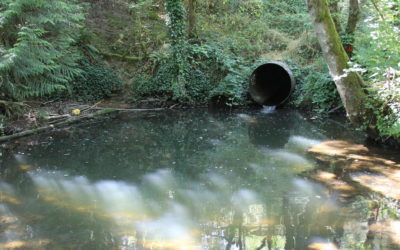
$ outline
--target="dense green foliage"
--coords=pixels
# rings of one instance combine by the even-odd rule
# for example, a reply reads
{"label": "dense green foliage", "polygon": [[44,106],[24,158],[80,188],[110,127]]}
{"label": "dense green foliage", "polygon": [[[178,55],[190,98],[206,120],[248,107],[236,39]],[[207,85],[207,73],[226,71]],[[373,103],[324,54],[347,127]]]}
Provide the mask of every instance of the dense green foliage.
{"label": "dense green foliage", "polygon": [[383,0],[378,2],[379,13],[371,4],[366,5],[363,10],[366,15],[358,33],[356,33],[355,54],[353,70],[359,70],[364,72],[364,77],[368,84],[368,90],[370,94],[370,99],[369,104],[374,110],[377,117],[377,127],[381,135],[398,138],[400,138],[400,34],[400,5],[398,1]]}
{"label": "dense green foliage", "polygon": [[292,104],[297,107],[303,107],[314,111],[321,115],[326,115],[331,111],[336,111],[341,109],[341,103],[340,98],[334,82],[329,73],[327,68],[324,64],[307,66],[308,67],[300,67],[291,61],[287,61],[292,70],[296,81],[296,88],[293,95]]}
{"label": "dense green foliage", "polygon": [[186,87],[186,83],[188,71],[187,50],[185,35],[185,21],[186,13],[182,4],[182,0],[166,0],[166,8],[168,15],[169,19],[167,23],[169,30],[169,38],[171,46],[170,49],[170,72],[172,76],[170,79],[171,83],[171,89],[173,93],[172,97],[176,100],[183,99],[187,98]]}
{"label": "dense green foliage", "polygon": [[[185,18],[182,1],[167,1],[166,10],[168,18],[166,22],[169,29],[169,40],[164,42],[168,45],[150,54],[150,70],[145,70],[145,74],[141,73],[141,77],[133,76],[133,94],[135,98],[161,97],[170,98],[189,104],[203,104],[213,101],[218,101],[232,106],[247,103],[247,88],[248,78],[257,61],[268,61],[274,59],[281,59],[291,56],[301,63],[309,63],[317,57],[319,53],[315,38],[309,34],[310,26],[305,26],[304,22],[309,23],[304,1],[299,1],[266,3],[258,1],[198,1],[196,11],[197,26],[199,41],[187,40],[184,30]],[[289,25],[289,16],[293,17]]]}
{"label": "dense green foliage", "polygon": [[239,0],[219,1],[205,0],[207,1],[199,1],[198,16],[199,36],[210,41],[218,41],[235,53],[249,59],[257,59],[263,56],[281,58],[297,49],[297,44],[301,39],[302,33],[306,34],[311,28],[306,8],[305,2],[301,0],[280,1],[276,0],[272,1],[259,1],[253,0],[243,1]]}
{"label": "dense green foliage", "polygon": [[42,0],[5,0],[0,2],[0,99],[20,100],[27,97],[40,96],[52,93],[59,89],[66,89],[73,78],[81,73],[76,62],[81,58],[81,54],[74,44],[77,40],[77,34],[82,25],[84,17],[82,7],[74,0],[56,0],[52,1]]}
{"label": "dense green foliage", "polygon": [[[197,104],[206,104],[214,98],[222,101],[231,106],[241,104],[245,101],[248,77],[251,73],[251,67],[245,64],[244,59],[228,54],[217,44],[187,44],[183,48],[186,57],[185,74],[182,80],[185,84],[185,102],[192,105]],[[157,67],[153,76],[143,77],[135,80],[133,92],[136,98],[145,97],[161,97],[172,98],[174,94],[174,81],[176,78],[176,68],[175,63],[170,54],[163,54],[159,55],[153,55],[153,63]]]}
{"label": "dense green foliage", "polygon": [[151,55],[152,63],[156,69],[152,76],[144,76],[135,80],[133,89],[135,98],[155,96],[164,97],[194,105],[205,104],[213,100],[219,102],[223,102],[231,106],[242,104],[246,99],[246,89],[247,81],[250,71],[248,64],[243,58],[234,55],[231,51],[223,49],[223,44],[217,43],[196,43],[192,44],[187,41],[185,33],[185,13],[182,1],[167,1],[166,6],[166,10],[168,13],[169,40],[170,44],[168,51],[159,53],[154,53]]}
{"label": "dense green foliage", "polygon": [[73,79],[72,93],[74,98],[80,101],[94,101],[102,99],[106,97],[110,97],[113,92],[121,88],[122,84],[121,80],[113,70],[99,62],[93,63],[86,59],[81,61],[79,67],[82,72],[81,74]]}

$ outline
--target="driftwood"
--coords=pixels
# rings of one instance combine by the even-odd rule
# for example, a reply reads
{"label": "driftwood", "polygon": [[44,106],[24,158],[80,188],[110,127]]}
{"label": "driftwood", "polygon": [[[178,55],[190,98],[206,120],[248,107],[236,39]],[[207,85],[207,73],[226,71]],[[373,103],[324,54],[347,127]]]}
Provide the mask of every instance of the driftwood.
{"label": "driftwood", "polygon": [[100,101],[92,106],[88,106],[82,109],[81,112],[92,110],[99,110],[97,111],[86,115],[72,116],[68,114],[51,116],[47,117],[49,121],[47,126],[45,126],[24,131],[10,135],[0,137],[0,143],[27,136],[33,135],[51,130],[55,128],[65,127],[65,126],[85,120],[94,118],[102,115],[120,111],[133,112],[162,111],[168,109],[166,108],[143,109],[117,108],[107,108],[97,107]]}
{"label": "driftwood", "polygon": [[66,118],[70,118],[72,116],[69,114],[65,114],[61,115],[52,115],[46,116],[43,118],[50,121],[57,120]]}
{"label": "driftwood", "polygon": [[[157,111],[162,111],[167,109],[165,108],[161,108],[145,109],[135,109],[131,108],[133,109],[127,108],[112,108],[113,110],[120,111],[127,111],[140,112]],[[91,109],[100,110],[104,110],[108,108],[96,107],[92,107]]]}
{"label": "driftwood", "polygon": [[70,119],[46,126],[41,127],[28,130],[17,133],[11,135],[5,136],[0,137],[0,143],[19,138],[23,137],[40,133],[51,130],[55,128],[59,128],[85,120],[94,118],[99,116],[116,112],[118,110],[112,109],[103,109],[96,112],[87,115],[72,117]]}

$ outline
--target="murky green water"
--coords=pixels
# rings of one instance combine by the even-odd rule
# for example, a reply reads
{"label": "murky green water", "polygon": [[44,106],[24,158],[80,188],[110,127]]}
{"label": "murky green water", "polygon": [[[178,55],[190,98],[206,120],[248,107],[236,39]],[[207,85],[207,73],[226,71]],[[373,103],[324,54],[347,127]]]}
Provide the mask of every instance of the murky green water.
{"label": "murky green water", "polygon": [[[139,114],[120,114],[116,118],[35,137],[26,138],[3,146],[1,150],[0,205],[0,249],[265,249],[335,249],[336,245],[343,249],[396,249],[400,232],[397,200],[368,190],[357,183],[358,179],[342,180],[337,167],[319,162],[307,153],[308,148],[327,140],[345,140],[352,143],[363,142],[363,137],[343,125],[342,121],[328,120],[315,120],[296,112],[284,111],[266,112],[262,110],[228,112],[224,111],[189,110]],[[352,192],[344,194],[337,183],[350,185]],[[329,173],[338,176],[332,185]],[[390,223],[386,229],[379,222]]]}

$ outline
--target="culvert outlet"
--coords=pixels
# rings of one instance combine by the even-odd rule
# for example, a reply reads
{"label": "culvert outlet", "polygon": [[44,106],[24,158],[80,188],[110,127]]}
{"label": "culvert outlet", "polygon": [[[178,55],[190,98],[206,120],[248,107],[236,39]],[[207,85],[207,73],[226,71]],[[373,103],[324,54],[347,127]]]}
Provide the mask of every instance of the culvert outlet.
{"label": "culvert outlet", "polygon": [[261,105],[270,106],[281,106],[287,101],[291,94],[294,88],[295,82],[292,72],[287,65],[281,62],[270,62],[261,65],[254,70],[252,74],[250,79],[249,90],[251,96],[254,101]]}

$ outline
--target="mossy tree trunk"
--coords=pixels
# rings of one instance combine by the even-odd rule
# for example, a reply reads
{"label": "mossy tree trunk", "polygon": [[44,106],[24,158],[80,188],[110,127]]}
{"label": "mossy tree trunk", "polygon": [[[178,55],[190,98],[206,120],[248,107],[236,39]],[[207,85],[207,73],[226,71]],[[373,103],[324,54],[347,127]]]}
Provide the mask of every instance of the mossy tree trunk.
{"label": "mossy tree trunk", "polygon": [[360,16],[361,13],[358,0],[350,0],[349,3],[349,12],[347,25],[346,29],[346,33],[352,36],[353,36],[357,26]]}
{"label": "mossy tree trunk", "polygon": [[[354,72],[347,72],[349,58],[344,49],[334,23],[331,16],[327,0],[307,0],[307,3],[317,36],[330,71],[330,73],[335,82],[337,88],[346,111],[351,122],[358,126],[373,124],[372,113],[365,105],[367,96],[363,89],[364,82],[358,73]],[[372,132],[371,127],[369,132]]]}
{"label": "mossy tree trunk", "polygon": [[185,76],[187,72],[187,61],[185,43],[186,45],[186,28],[186,12],[183,6],[183,0],[166,0],[166,8],[170,21],[168,25],[169,31],[169,36],[171,44],[171,55],[172,63],[174,67],[175,75],[172,81],[173,99],[177,100],[179,99],[183,99],[187,97],[186,90],[186,83]]}
{"label": "mossy tree trunk", "polygon": [[346,51],[349,57],[352,57],[353,53],[354,35],[357,26],[358,20],[359,22],[361,12],[360,9],[359,4],[359,0],[349,0],[349,11],[346,29],[345,30],[345,38],[343,42]]}
{"label": "mossy tree trunk", "polygon": [[338,33],[340,34],[342,30],[339,15],[339,0],[328,0],[329,2],[329,8],[332,18],[333,21],[335,25],[335,27]]}
{"label": "mossy tree trunk", "polygon": [[188,3],[188,37],[191,39],[196,38],[196,17],[195,13],[196,7],[196,0],[189,0]]}

